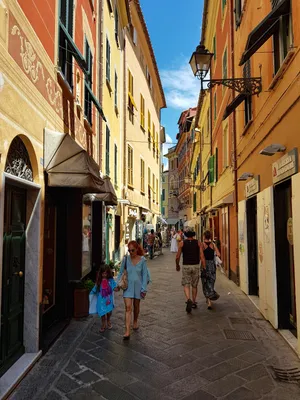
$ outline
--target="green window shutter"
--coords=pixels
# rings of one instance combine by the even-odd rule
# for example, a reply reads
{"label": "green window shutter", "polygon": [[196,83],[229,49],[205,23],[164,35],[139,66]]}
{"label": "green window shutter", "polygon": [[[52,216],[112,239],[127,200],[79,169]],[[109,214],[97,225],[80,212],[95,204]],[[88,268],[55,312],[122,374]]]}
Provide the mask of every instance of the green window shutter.
{"label": "green window shutter", "polygon": [[214,183],[216,183],[218,179],[218,148],[215,149],[214,162]]}
{"label": "green window shutter", "polygon": [[213,41],[213,46],[214,60],[216,60],[217,54],[216,38],[216,36],[214,36]]}
{"label": "green window shutter", "polygon": [[208,181],[209,185],[213,185],[214,183],[214,156],[211,156],[208,161]]}
{"label": "green window shutter", "polygon": [[107,125],[106,128],[106,175],[109,175],[110,173],[109,157],[110,143],[110,130]]}

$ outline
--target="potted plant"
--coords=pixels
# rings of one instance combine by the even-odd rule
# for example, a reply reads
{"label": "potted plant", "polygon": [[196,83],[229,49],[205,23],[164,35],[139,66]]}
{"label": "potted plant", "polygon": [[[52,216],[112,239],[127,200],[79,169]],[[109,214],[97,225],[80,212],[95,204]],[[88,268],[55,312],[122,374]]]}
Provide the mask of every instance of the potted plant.
{"label": "potted plant", "polygon": [[83,318],[88,316],[89,314],[89,294],[90,292],[93,288],[95,284],[94,283],[91,279],[87,279],[79,282],[76,287],[74,291],[74,317],[77,318]]}

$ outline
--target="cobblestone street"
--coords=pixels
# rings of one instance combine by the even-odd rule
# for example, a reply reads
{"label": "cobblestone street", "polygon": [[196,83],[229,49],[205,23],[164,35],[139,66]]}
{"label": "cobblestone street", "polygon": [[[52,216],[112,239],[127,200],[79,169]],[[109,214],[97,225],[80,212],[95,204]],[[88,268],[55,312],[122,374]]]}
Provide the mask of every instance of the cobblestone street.
{"label": "cobblestone street", "polygon": [[73,321],[53,347],[36,365],[10,398],[14,400],[36,399],[40,400],[85,399],[132,400],[136,399],[149,400],[171,399],[198,400],[224,399],[229,400],[249,399],[280,400],[300,399],[300,387],[295,383],[287,383],[277,380],[273,367],[285,369],[299,368],[300,364],[297,357],[278,333],[263,318],[250,301],[235,284],[222,275],[218,275],[216,288],[221,296],[212,311],[208,311],[201,291],[199,291],[198,309],[193,310],[191,315],[186,314],[182,287],[180,283],[181,273],[176,273],[174,255],[169,253],[169,249],[164,249],[164,254],[148,262],[153,281],[146,299],[141,305],[140,330],[131,334],[130,342],[123,342],[124,321],[123,302],[120,294],[116,293],[117,305],[112,318],[113,330],[99,334],[100,322],[98,318],[89,318],[84,321]]}

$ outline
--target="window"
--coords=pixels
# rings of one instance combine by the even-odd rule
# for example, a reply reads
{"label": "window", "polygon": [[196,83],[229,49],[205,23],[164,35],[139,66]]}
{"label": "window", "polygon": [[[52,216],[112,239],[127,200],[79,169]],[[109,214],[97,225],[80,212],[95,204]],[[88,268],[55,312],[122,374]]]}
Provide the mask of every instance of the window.
{"label": "window", "polygon": [[228,126],[227,124],[225,128],[224,126],[223,135],[223,169],[224,169],[229,166],[229,151],[228,134]]}
{"label": "window", "polygon": [[193,193],[193,212],[196,212],[197,210],[197,193],[195,193],[197,192]]}
{"label": "window", "polygon": [[210,109],[207,110],[206,125],[206,137],[209,137],[210,133]]}
{"label": "window", "polygon": [[141,126],[144,131],[145,129],[145,101],[141,93],[140,98],[140,126]]}
{"label": "window", "polygon": [[151,115],[149,109],[148,112],[148,149],[151,150]]}
{"label": "window", "polygon": [[163,189],[162,192],[162,201],[165,201],[165,189]]}
{"label": "window", "polygon": [[132,147],[128,145],[128,158],[127,156],[128,162],[128,185],[133,186],[133,151]]}
{"label": "window", "polygon": [[162,215],[165,216],[165,207],[162,207]]}
{"label": "window", "polygon": [[132,123],[133,125],[134,121],[134,108],[137,108],[135,104],[134,97],[134,86],[133,77],[129,69],[128,70],[128,105],[129,115],[129,119]]}
{"label": "window", "polygon": [[155,196],[154,198],[155,190],[155,176],[156,175],[152,174],[152,183],[153,197],[153,202],[155,202]]}
{"label": "window", "polygon": [[211,186],[215,185],[216,181],[217,181],[218,173],[217,169],[218,165],[218,150],[216,147],[215,152],[215,154],[211,156],[210,157],[208,161],[208,184]]}
{"label": "window", "polygon": [[106,124],[106,160],[105,165],[106,175],[110,176],[110,160],[109,156],[110,152],[110,130],[108,126]]}
{"label": "window", "polygon": [[116,7],[115,12],[115,37],[117,45],[119,46],[119,17],[118,12]]}
{"label": "window", "polygon": [[152,125],[152,132],[151,134],[152,140],[153,156],[154,158],[155,156],[155,126],[153,122]]}
{"label": "window", "polygon": [[273,36],[274,61],[274,70],[275,74],[277,73],[287,55],[289,50],[292,45],[292,30],[291,13],[287,13],[279,17],[278,27],[276,31]]}
{"label": "window", "polygon": [[227,2],[227,0],[221,0],[222,4],[222,11],[223,13],[226,6]]}
{"label": "window", "polygon": [[67,33],[72,40],[73,34],[73,25],[74,7],[73,0],[61,0],[60,5],[60,21],[59,44],[59,64],[62,73],[72,89],[73,85],[73,72],[72,53],[73,51],[68,38]]}
{"label": "window", "polygon": [[217,92],[215,92],[214,97],[214,120],[218,119],[217,118]]}
{"label": "window", "polygon": [[117,110],[118,108],[118,77],[116,71],[115,73],[115,85],[114,100],[115,109]]}
{"label": "window", "polygon": [[[245,127],[252,119],[252,96],[250,95],[248,96],[247,96],[244,102],[245,112]],[[251,64],[250,60],[247,60],[243,68],[243,77],[246,78],[250,78],[251,76]]]}
{"label": "window", "polygon": [[159,143],[158,134],[156,131],[156,148],[157,162],[158,164],[159,158]]}
{"label": "window", "polygon": [[145,193],[145,163],[143,159],[141,159],[141,192]]}
{"label": "window", "polygon": [[223,56],[223,79],[227,79],[228,75],[227,64],[227,49],[225,49]]}
{"label": "window", "polygon": [[92,90],[92,75],[93,59],[89,45],[87,39],[85,39],[85,57],[87,65],[88,74],[85,77],[85,101],[84,110],[85,118],[86,116],[88,122],[92,125],[92,102],[90,94],[88,87]]}
{"label": "window", "polygon": [[114,182],[116,186],[118,182],[118,151],[116,143],[114,146]]}
{"label": "window", "polygon": [[106,38],[106,78],[109,83],[110,83],[110,79],[111,71],[110,73],[111,57],[111,51],[110,44],[108,38]]}
{"label": "window", "polygon": [[243,11],[244,5],[245,0],[235,0],[235,7],[234,11],[235,13],[236,27],[237,29],[240,25]]}
{"label": "window", "polygon": [[156,179],[156,202],[158,205],[159,201],[159,188],[158,179]]}
{"label": "window", "polygon": [[137,32],[134,26],[132,24],[131,26],[131,32],[132,38],[134,45],[137,45]]}
{"label": "window", "polygon": [[148,195],[150,200],[151,196],[151,189],[152,191],[151,184],[151,171],[149,166],[148,169]]}
{"label": "window", "polygon": [[216,36],[214,36],[213,41],[213,48],[214,60],[216,60],[217,54],[216,40]]}
{"label": "window", "polygon": [[147,65],[146,67],[146,78],[149,86],[152,91],[152,79]]}

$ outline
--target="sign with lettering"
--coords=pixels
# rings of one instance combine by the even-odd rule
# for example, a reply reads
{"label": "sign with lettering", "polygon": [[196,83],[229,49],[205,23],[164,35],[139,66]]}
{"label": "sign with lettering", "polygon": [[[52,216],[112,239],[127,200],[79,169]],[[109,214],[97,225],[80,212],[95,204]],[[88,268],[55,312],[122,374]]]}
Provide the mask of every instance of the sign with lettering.
{"label": "sign with lettering", "polygon": [[260,181],[259,176],[256,176],[248,182],[245,186],[245,197],[248,198],[256,194],[260,191]]}
{"label": "sign with lettering", "polygon": [[138,217],[138,213],[136,208],[130,208],[129,206],[128,211],[128,216],[133,218],[137,218]]}
{"label": "sign with lettering", "polygon": [[282,157],[272,165],[273,177],[273,182],[274,184],[279,182],[293,175],[298,172],[298,150],[295,148],[292,150],[287,154]]}

